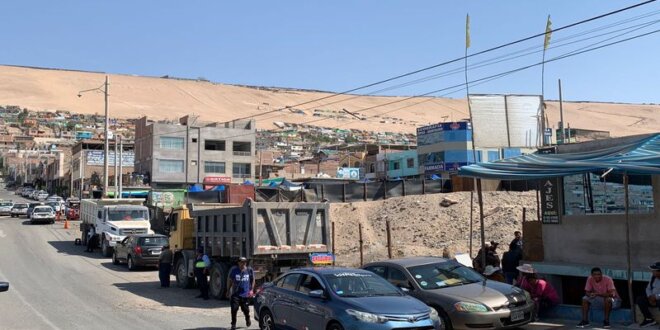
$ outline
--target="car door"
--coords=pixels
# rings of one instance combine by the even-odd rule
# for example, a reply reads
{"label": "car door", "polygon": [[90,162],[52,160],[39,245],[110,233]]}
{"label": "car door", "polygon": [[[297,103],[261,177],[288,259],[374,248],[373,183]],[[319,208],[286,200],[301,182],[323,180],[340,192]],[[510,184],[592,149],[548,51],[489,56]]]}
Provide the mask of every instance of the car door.
{"label": "car door", "polygon": [[304,274],[301,278],[300,283],[296,291],[292,308],[293,313],[296,317],[291,319],[291,324],[294,329],[316,329],[321,327],[325,322],[326,315],[330,313],[327,299],[315,298],[309,296],[310,291],[321,290],[326,291],[322,284],[321,280],[313,274]]}
{"label": "car door", "polygon": [[294,298],[298,284],[301,278],[302,274],[297,272],[286,275],[281,282],[280,286],[276,288],[272,303],[270,307],[274,318],[274,322],[288,329],[295,329],[292,325],[293,321],[297,316],[293,310],[295,301]]}
{"label": "car door", "polygon": [[129,243],[130,237],[127,237],[117,244],[116,245],[115,249],[116,251],[116,255],[118,259],[125,260],[127,257],[127,244]]}

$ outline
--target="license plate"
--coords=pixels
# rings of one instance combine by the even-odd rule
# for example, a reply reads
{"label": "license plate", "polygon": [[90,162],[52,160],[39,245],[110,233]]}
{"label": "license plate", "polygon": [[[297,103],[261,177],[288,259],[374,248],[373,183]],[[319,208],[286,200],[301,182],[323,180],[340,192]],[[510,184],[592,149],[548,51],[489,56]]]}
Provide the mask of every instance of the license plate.
{"label": "license plate", "polygon": [[161,253],[161,251],[159,250],[151,250],[151,254],[154,255],[160,255]]}
{"label": "license plate", "polygon": [[512,322],[515,322],[520,321],[524,319],[524,311],[514,311],[516,312],[511,312],[511,316],[510,318]]}

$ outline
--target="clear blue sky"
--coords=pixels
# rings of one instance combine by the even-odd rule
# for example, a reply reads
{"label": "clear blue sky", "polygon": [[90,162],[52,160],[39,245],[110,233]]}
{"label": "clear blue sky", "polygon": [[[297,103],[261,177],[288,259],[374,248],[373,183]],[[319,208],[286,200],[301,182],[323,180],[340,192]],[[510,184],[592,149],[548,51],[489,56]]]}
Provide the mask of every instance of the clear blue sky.
{"label": "clear blue sky", "polygon": [[[546,18],[550,13],[554,28],[642,1],[563,0],[559,1],[315,1],[152,1],[22,0],[1,2],[0,63],[5,64],[61,68],[156,76],[204,77],[215,82],[341,91],[462,56],[464,51],[465,14],[471,15],[471,53],[544,31]],[[660,32],[647,37],[546,65],[546,98],[557,99],[557,79],[562,78],[565,99],[643,103],[660,103]],[[470,88],[472,93],[500,93],[541,94],[540,67]],[[553,34],[553,41],[644,14],[649,16],[599,33],[604,33],[642,23],[660,20],[660,3],[656,2],[621,14]],[[459,74],[384,92],[388,95],[417,95],[463,82],[464,76]],[[470,79],[476,79],[540,61],[541,53],[470,71]],[[533,41],[469,60],[475,62],[529,47],[543,45],[540,37]],[[547,58],[551,58],[611,35],[548,51]],[[461,67],[460,63],[431,71],[401,82]],[[658,22],[625,37],[660,28]],[[464,97],[464,90],[448,97]],[[357,92],[369,93],[377,88]]]}

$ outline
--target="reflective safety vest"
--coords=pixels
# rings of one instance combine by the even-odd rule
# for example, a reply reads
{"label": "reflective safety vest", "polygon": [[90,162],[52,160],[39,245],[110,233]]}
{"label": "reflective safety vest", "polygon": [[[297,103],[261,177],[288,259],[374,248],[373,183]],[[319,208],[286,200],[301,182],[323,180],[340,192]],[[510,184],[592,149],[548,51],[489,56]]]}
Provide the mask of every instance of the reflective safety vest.
{"label": "reflective safety vest", "polygon": [[195,263],[195,268],[206,268],[206,263],[202,260],[200,260]]}

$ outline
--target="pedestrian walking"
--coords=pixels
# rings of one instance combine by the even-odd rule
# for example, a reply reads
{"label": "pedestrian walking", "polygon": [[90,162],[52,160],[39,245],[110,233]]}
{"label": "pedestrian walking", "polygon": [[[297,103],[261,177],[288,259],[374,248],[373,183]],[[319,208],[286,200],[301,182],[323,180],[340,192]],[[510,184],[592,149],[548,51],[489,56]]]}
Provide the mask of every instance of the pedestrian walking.
{"label": "pedestrian walking", "polygon": [[657,324],[650,310],[651,307],[656,307],[660,310],[660,261],[648,267],[652,270],[653,274],[645,290],[645,296],[641,296],[636,299],[636,302],[640,310],[644,317],[644,320],[640,324],[640,328],[649,327]]}
{"label": "pedestrian walking", "polygon": [[158,266],[159,272],[160,285],[162,288],[166,288],[170,286],[170,278],[172,263],[172,259],[173,255],[171,250],[169,244],[166,244],[162,249],[161,253],[159,257],[159,262]]}
{"label": "pedestrian walking", "polygon": [[94,225],[90,225],[90,230],[88,230],[87,243],[87,247],[86,252],[93,252],[94,250],[98,245],[98,235],[96,234],[95,227]]}
{"label": "pedestrian walking", "polygon": [[240,257],[238,261],[238,265],[230,270],[228,285],[227,296],[230,300],[231,308],[231,328],[232,330],[236,329],[237,315],[239,308],[240,308],[245,318],[247,327],[250,327],[251,323],[249,312],[249,299],[253,297],[255,284],[254,272],[252,268],[247,266],[248,260],[244,257]]}
{"label": "pedestrian walking", "polygon": [[204,252],[204,247],[198,247],[197,254],[194,266],[194,272],[196,280],[200,293],[196,298],[201,298],[205,300],[209,300],[207,273],[208,275],[208,270],[211,264],[208,256]]}

